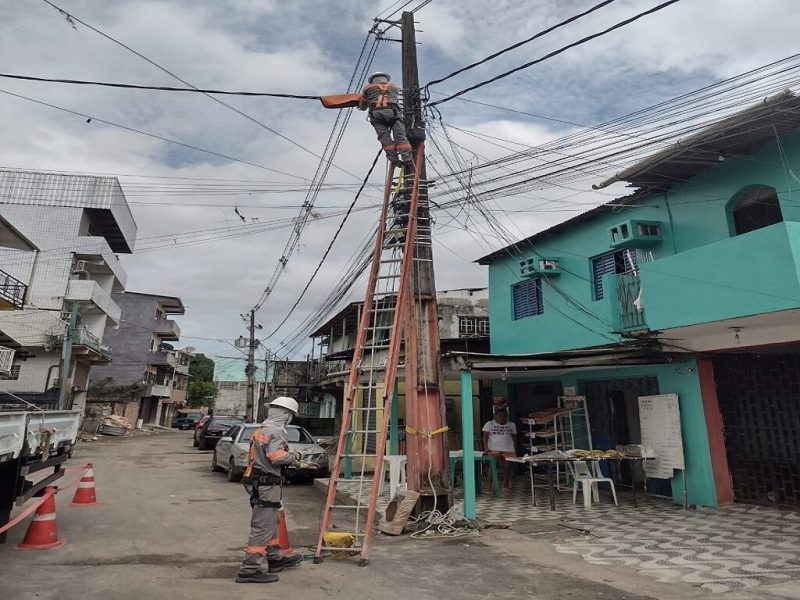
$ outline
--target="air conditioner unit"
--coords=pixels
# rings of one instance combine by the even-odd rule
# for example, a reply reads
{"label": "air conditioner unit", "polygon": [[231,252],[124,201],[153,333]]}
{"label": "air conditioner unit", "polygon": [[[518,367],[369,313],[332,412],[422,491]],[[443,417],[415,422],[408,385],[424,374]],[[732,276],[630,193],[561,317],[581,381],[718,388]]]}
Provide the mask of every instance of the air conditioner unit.
{"label": "air conditioner unit", "polygon": [[76,260],[73,265],[72,274],[75,275],[88,275],[88,271],[87,269],[88,265],[88,261],[84,260]]}

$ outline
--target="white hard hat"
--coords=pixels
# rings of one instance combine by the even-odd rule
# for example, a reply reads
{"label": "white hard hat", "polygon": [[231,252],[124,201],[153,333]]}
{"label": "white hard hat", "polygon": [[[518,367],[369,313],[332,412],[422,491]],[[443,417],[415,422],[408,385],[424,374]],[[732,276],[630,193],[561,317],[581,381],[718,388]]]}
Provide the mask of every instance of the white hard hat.
{"label": "white hard hat", "polygon": [[292,412],[296,416],[299,412],[299,404],[294,398],[282,396],[276,398],[270,402],[269,407],[281,407],[286,409]]}
{"label": "white hard hat", "polygon": [[367,82],[372,83],[373,79],[380,76],[385,77],[387,81],[391,81],[391,77],[389,73],[383,72],[375,72],[371,74],[370,75]]}

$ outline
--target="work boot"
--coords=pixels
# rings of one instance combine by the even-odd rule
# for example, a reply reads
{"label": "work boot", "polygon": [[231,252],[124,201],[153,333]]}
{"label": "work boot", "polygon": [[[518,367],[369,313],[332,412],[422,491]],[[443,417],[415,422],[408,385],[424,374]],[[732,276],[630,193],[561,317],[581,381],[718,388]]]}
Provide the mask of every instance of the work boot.
{"label": "work boot", "polygon": [[278,575],[268,572],[259,571],[251,572],[245,572],[239,571],[235,579],[235,583],[271,583],[280,581]]}
{"label": "work boot", "polygon": [[298,554],[292,554],[290,555],[286,555],[276,559],[268,559],[269,569],[269,573],[277,573],[287,568],[293,568],[299,566],[303,559],[302,555]]}

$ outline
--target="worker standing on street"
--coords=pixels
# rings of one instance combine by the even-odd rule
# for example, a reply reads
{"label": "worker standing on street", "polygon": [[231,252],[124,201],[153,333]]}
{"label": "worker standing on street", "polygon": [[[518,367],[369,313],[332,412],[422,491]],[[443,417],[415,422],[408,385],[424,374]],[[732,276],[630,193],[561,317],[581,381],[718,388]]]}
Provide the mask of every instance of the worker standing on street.
{"label": "worker standing on street", "polygon": [[383,72],[375,72],[369,76],[368,85],[364,88],[359,105],[360,110],[369,110],[369,119],[389,160],[397,165],[409,164],[412,160],[411,147],[406,136],[405,125],[401,108],[399,102],[399,89],[390,82],[390,74]]}
{"label": "worker standing on street", "polygon": [[252,508],[251,527],[245,558],[236,577],[236,583],[271,583],[279,580],[277,573],[286,568],[298,566],[302,559],[301,555],[282,555],[277,543],[283,479],[281,472],[283,466],[296,466],[299,458],[289,451],[286,427],[298,413],[299,405],[295,399],[288,397],[278,397],[269,404],[267,418],[251,437],[248,463],[243,480],[246,488],[250,487],[250,503]]}

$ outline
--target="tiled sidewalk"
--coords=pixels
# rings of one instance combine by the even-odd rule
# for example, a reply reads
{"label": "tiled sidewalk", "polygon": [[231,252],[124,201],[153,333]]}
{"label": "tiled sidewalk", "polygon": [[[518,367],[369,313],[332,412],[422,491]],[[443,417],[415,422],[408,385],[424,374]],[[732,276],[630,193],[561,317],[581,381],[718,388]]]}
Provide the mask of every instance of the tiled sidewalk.
{"label": "tiled sidewalk", "polygon": [[[688,510],[664,500],[651,498],[634,508],[629,495],[621,494],[619,507],[615,507],[607,493],[601,492],[601,502],[585,510],[579,495],[578,504],[572,505],[571,491],[557,494],[557,511],[549,511],[543,488],[537,488],[537,507],[532,507],[528,478],[518,477],[513,482],[512,489],[496,499],[486,491],[477,500],[478,517],[488,522],[512,526],[532,521],[549,521],[588,533],[570,536],[554,545],[560,553],[577,555],[591,564],[626,566],[661,582],[681,582],[699,586],[711,592],[721,592],[796,579],[800,579],[800,515],[771,508],[737,505],[717,510]],[[354,497],[358,489],[356,482],[340,482],[341,494]],[[389,500],[385,492],[379,503],[379,510],[383,510]]]}

